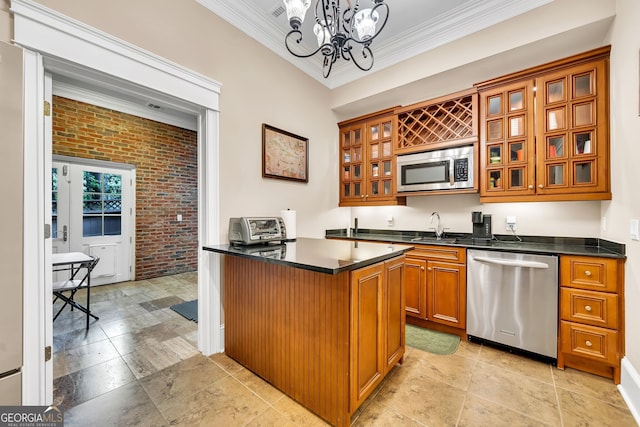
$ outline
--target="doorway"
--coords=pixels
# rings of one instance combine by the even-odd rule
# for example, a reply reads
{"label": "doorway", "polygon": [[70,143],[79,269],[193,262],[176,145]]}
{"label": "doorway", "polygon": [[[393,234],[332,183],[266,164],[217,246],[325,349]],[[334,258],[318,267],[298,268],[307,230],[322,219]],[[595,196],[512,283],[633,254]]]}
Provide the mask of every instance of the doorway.
{"label": "doorway", "polygon": [[[135,169],[126,165],[117,165],[109,162],[85,163],[80,159],[67,159],[54,157],[52,164],[52,253],[71,252],[80,252],[99,257],[100,261],[92,273],[92,285],[116,283],[133,279],[135,204]],[[54,281],[65,280],[60,277],[54,277]]]}

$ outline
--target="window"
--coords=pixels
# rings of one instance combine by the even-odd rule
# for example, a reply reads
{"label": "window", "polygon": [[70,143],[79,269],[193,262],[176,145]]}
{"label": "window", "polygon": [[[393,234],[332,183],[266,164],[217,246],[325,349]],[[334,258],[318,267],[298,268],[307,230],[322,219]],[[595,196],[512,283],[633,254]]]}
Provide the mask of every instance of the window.
{"label": "window", "polygon": [[117,235],[121,235],[122,213],[122,176],[118,174],[106,174],[95,172],[83,171],[83,237],[87,237]]}

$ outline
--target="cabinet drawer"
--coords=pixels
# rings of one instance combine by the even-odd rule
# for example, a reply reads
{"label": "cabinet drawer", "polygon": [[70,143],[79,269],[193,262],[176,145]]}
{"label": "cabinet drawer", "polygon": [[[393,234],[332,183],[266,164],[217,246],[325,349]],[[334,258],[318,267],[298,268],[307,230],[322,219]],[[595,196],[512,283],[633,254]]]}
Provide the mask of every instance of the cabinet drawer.
{"label": "cabinet drawer", "polygon": [[618,288],[618,260],[613,259],[589,257],[567,256],[560,256],[561,286],[567,286],[577,288],[610,292],[617,292]]}
{"label": "cabinet drawer", "polygon": [[432,260],[442,260],[451,261],[459,263],[466,263],[466,249],[447,246],[436,246],[416,245],[414,250],[408,252],[407,255],[416,257],[425,258]]}
{"label": "cabinet drawer", "polygon": [[612,365],[617,363],[617,354],[618,332],[613,330],[568,322],[563,320],[561,323],[561,352],[603,362]]}
{"label": "cabinet drawer", "polygon": [[613,329],[617,329],[619,324],[618,319],[618,296],[615,294],[566,288],[561,288],[561,318],[565,320]]}

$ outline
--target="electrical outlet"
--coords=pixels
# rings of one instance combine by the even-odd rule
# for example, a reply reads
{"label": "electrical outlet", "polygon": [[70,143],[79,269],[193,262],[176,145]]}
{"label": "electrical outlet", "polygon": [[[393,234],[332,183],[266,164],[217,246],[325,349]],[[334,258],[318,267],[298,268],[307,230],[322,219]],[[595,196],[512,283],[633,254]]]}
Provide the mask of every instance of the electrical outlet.
{"label": "electrical outlet", "polygon": [[507,216],[506,219],[506,230],[509,231],[516,231],[517,227],[517,223],[516,218],[515,216]]}

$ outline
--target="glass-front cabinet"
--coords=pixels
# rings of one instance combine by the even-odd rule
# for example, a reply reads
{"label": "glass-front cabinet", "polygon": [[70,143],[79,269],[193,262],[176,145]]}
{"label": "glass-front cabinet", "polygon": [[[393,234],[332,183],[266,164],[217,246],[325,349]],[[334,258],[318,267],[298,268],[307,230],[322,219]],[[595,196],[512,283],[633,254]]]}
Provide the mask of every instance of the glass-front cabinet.
{"label": "glass-front cabinet", "polygon": [[481,140],[480,161],[480,193],[482,202],[502,201],[610,199],[608,120],[608,62],[609,48],[606,47],[549,64],[548,68],[538,67],[529,74],[524,71],[477,85],[480,95]]}
{"label": "glass-front cabinet", "polygon": [[535,170],[530,161],[535,155],[534,116],[534,94],[532,81],[525,81],[496,88],[480,93],[480,113],[482,118],[481,139],[484,143],[480,153],[480,164],[484,166],[481,178],[481,194],[493,195],[498,194],[523,195],[534,194]]}
{"label": "glass-front cabinet", "polygon": [[394,140],[396,132],[396,116],[392,114],[392,108],[372,115],[339,123],[341,152],[340,157],[340,206],[369,205],[389,205],[406,203],[406,198],[395,198],[395,169],[393,153]]}

